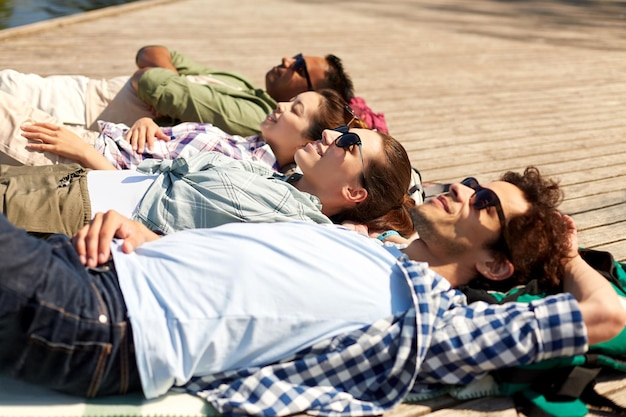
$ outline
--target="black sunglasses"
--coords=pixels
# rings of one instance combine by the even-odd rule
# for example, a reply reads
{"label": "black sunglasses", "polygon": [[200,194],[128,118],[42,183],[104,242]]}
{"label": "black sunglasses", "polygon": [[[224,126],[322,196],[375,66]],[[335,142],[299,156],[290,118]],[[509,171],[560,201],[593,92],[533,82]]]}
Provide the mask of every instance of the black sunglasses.
{"label": "black sunglasses", "polygon": [[292,57],[295,61],[292,66],[293,71],[297,72],[301,75],[305,77],[307,82],[307,87],[309,91],[313,91],[313,88],[306,62],[302,53],[300,53]]}
{"label": "black sunglasses", "polygon": [[496,193],[491,189],[482,187],[474,177],[469,177],[460,182],[461,184],[474,190],[474,200],[472,204],[475,209],[482,210],[491,207],[495,207],[498,218],[501,226],[502,234],[507,252],[509,251],[509,246],[506,240],[505,231],[506,225],[506,221],[500,200]]}
{"label": "black sunglasses", "polygon": [[362,150],[362,142],[360,137],[355,133],[349,132],[350,126],[343,126],[332,129],[333,130],[341,133],[341,135],[334,140],[335,145],[340,148],[351,150],[354,145],[358,146],[360,157],[362,164],[362,179],[364,188],[366,189],[364,160]]}

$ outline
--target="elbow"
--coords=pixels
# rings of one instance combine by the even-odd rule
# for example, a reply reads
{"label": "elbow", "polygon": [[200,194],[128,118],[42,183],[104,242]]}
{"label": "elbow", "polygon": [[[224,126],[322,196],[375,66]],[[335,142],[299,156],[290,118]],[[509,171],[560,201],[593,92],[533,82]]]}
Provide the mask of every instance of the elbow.
{"label": "elbow", "polygon": [[153,47],[151,46],[145,46],[141,48],[140,48],[137,53],[135,59],[136,64],[138,68],[141,68],[145,60],[145,56],[149,53],[147,52]]}
{"label": "elbow", "polygon": [[158,45],[148,45],[140,48],[137,53],[135,59],[136,64],[138,68],[142,68],[146,66],[153,66],[154,57],[163,54],[165,50],[169,55],[169,49],[164,46]]}
{"label": "elbow", "polygon": [[626,299],[619,297],[619,302],[612,310],[610,315],[611,317],[607,321],[606,325],[608,330],[611,334],[610,339],[614,338],[622,332],[626,326]]}
{"label": "elbow", "polygon": [[605,342],[617,337],[626,327],[626,300],[618,296],[620,302],[601,305],[596,306],[596,308],[602,309],[602,317],[598,326],[594,326],[594,331],[588,331],[588,341],[590,345]]}

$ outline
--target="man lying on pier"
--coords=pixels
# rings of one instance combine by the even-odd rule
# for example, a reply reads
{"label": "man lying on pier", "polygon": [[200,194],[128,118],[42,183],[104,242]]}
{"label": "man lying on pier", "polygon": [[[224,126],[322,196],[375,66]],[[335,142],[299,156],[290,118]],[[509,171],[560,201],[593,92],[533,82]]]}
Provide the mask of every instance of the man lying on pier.
{"label": "man lying on pier", "polygon": [[[573,221],[555,210],[561,195],[557,185],[542,178],[534,168],[524,174],[510,173],[484,187],[471,178],[452,185],[448,193],[415,208],[415,225],[420,237],[402,251],[338,226],[324,226],[298,222],[271,224],[233,224],[210,229],[189,230],[162,237],[114,212],[99,215],[71,241],[60,235],[45,241],[32,238],[0,217],[0,368],[4,374],[87,398],[141,390],[150,399],[178,386],[202,396],[224,415],[283,415],[307,411],[323,415],[378,415],[398,404],[411,389],[425,384],[467,384],[494,369],[584,352],[589,344],[613,338],[624,328],[626,313],[609,283],[579,257]],[[456,287],[481,276],[494,280],[504,280],[515,273],[523,281],[530,274],[544,274],[546,279],[561,279],[566,292],[527,304],[489,305],[479,302],[468,306]]]}
{"label": "man lying on pier", "polygon": [[207,67],[178,52],[159,45],[150,45],[140,49],[136,56],[137,70],[130,79],[126,76],[109,79],[94,79],[79,75],[57,75],[44,77],[34,74],[24,74],[10,69],[0,70],[0,90],[17,97],[55,117],[65,124],[83,126],[92,130],[98,130],[97,120],[102,120],[130,125],[140,118],[157,116],[168,119],[169,125],[184,122],[210,123],[230,134],[246,136],[260,133],[258,124],[276,107],[277,102],[289,100],[303,92],[327,88],[337,91],[347,103],[354,97],[353,85],[339,58],[332,54],[324,57],[299,55],[282,58],[280,63],[267,71],[265,78],[265,90],[255,85],[245,77],[236,73]]}

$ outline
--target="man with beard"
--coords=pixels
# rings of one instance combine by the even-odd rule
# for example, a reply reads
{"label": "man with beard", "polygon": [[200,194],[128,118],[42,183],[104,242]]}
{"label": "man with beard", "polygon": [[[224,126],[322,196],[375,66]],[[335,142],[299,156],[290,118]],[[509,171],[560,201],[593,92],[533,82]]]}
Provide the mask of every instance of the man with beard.
{"label": "man with beard", "polygon": [[[612,338],[624,328],[626,313],[609,283],[579,257],[574,223],[555,209],[561,197],[557,183],[543,179],[537,170],[529,167],[523,174],[507,173],[500,180],[481,186],[473,177],[451,186],[449,192],[416,208],[415,225],[420,237],[403,250],[336,226],[329,227],[305,223],[237,224],[181,232],[162,237],[114,212],[101,213],[70,242],[61,236],[45,241],[32,238],[0,219],[0,370],[13,376],[69,393],[88,397],[141,390],[150,399],[177,386],[204,397],[223,415],[286,415],[305,411],[338,415],[379,415],[399,403],[412,389],[437,384],[468,384],[494,369],[585,352],[589,345]],[[515,274],[522,280],[541,271],[550,280],[560,280],[566,292],[527,304],[489,305],[479,302],[468,306],[463,296],[453,288],[481,276],[498,282]]]}

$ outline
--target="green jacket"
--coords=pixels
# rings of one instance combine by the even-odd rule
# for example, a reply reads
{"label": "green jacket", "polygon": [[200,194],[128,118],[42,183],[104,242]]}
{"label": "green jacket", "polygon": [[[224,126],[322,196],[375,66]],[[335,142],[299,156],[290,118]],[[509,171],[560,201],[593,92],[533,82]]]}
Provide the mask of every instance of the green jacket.
{"label": "green jacket", "polygon": [[260,133],[260,123],[276,106],[276,102],[265,90],[255,87],[249,80],[238,74],[208,68],[174,51],[170,51],[173,65],[177,68],[179,74],[160,68],[149,69],[141,78],[138,85],[138,97],[153,107],[156,112],[171,119],[170,123],[183,122],[193,122],[210,123],[231,134],[249,136]]}

